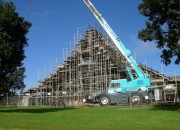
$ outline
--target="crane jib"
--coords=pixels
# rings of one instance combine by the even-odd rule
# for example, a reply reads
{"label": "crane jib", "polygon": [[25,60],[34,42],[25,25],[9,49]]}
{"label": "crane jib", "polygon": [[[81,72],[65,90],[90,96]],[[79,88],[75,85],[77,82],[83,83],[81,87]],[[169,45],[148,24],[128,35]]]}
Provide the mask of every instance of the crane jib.
{"label": "crane jib", "polygon": [[93,13],[94,15],[99,17],[100,18],[101,18],[99,13],[95,8],[90,2],[89,0],[83,0],[89,8]]}
{"label": "crane jib", "polygon": [[[130,51],[126,48],[119,38],[114,32],[106,21],[96,9],[93,5],[89,0],[83,0],[88,7],[91,11],[95,17],[101,25],[103,28],[107,33],[121,53],[125,58],[128,62],[133,68],[138,76],[139,77],[144,78],[142,77],[146,77],[144,73],[140,67],[139,68],[138,64],[132,56]],[[129,70],[129,66],[127,66],[127,70]],[[129,71],[128,73],[130,73]]]}

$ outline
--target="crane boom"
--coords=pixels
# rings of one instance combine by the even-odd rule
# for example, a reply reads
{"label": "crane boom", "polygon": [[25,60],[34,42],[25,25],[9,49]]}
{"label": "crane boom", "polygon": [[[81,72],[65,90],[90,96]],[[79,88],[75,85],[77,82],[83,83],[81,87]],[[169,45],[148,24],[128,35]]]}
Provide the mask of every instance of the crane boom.
{"label": "crane boom", "polygon": [[[135,59],[132,57],[131,53],[124,45],[119,38],[111,28],[108,24],[107,22],[96,9],[90,1],[91,0],[83,0],[87,6],[91,11],[95,17],[109,36],[113,42],[119,50],[128,63],[127,65],[126,63],[126,69],[128,73],[131,80],[125,79],[113,79],[109,84],[108,90],[106,91],[101,92],[97,92],[93,95],[89,94],[88,98],[83,99],[84,102],[91,103],[97,103],[97,102],[102,106],[106,106],[110,104],[119,104],[128,103],[138,105],[142,103],[148,103],[153,100],[160,101],[158,100],[163,100],[163,97],[161,96],[167,89],[164,90],[164,88],[159,88],[160,86],[153,85],[149,76],[145,74],[139,66]],[[132,72],[131,67],[133,68],[137,75],[137,77],[134,76]],[[175,90],[175,88],[171,89],[169,89],[170,91],[171,92]],[[169,87],[168,85],[164,87]],[[174,96],[175,94],[176,96],[176,90],[175,92]],[[174,99],[176,98],[175,96]]]}
{"label": "crane boom", "polygon": [[[83,0],[84,2],[91,11],[95,17],[98,21],[109,36],[112,40],[114,44],[115,44],[121,53],[126,59],[128,62],[133,68],[138,76],[138,77],[145,78],[146,76],[142,70],[139,66],[138,64],[132,56],[130,51],[126,48],[119,38],[111,28],[108,24],[107,22],[96,9],[93,5],[89,0]],[[128,65],[126,68],[128,72],[129,73],[132,80],[134,79],[131,72],[130,73],[130,69]]]}

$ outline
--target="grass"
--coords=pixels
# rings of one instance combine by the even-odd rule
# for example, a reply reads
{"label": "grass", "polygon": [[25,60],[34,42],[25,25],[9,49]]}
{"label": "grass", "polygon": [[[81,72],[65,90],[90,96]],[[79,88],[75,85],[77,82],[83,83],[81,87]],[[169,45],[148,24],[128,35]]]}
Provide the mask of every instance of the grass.
{"label": "grass", "polygon": [[82,108],[72,108],[42,107],[38,107],[16,108],[6,108],[0,107],[0,130],[30,130],[172,130],[180,130],[180,106],[172,106],[140,107],[122,107],[118,106],[116,107],[104,107]]}

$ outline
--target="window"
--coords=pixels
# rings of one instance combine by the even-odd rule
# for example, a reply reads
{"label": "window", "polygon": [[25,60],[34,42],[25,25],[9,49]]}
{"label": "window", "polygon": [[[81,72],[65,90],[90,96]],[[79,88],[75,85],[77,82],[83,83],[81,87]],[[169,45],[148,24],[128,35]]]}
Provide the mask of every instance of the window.
{"label": "window", "polygon": [[118,83],[112,83],[111,86],[111,88],[119,88],[120,86],[120,84]]}

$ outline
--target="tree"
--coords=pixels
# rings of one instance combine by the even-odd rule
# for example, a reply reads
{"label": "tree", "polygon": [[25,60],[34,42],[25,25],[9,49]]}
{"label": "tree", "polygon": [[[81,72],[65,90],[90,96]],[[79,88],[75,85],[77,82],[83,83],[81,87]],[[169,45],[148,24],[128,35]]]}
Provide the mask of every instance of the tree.
{"label": "tree", "polygon": [[24,48],[28,45],[26,35],[29,31],[30,26],[31,28],[31,23],[27,21],[25,21],[23,17],[19,16],[19,14],[14,10],[16,9],[14,4],[12,3],[14,2],[4,2],[0,0],[0,95],[11,92],[14,92],[19,89],[23,89],[25,86],[23,80],[25,76],[24,75],[25,69],[22,62],[24,60],[25,56],[24,52]]}
{"label": "tree", "polygon": [[139,4],[138,9],[142,15],[143,15],[148,18],[146,22],[146,28],[139,31],[138,38],[146,42],[147,41],[155,41],[157,48],[162,49],[162,53],[161,55],[162,61],[165,65],[169,65],[171,63],[172,59],[175,59],[174,63],[176,64],[180,64],[180,0],[144,0]]}

